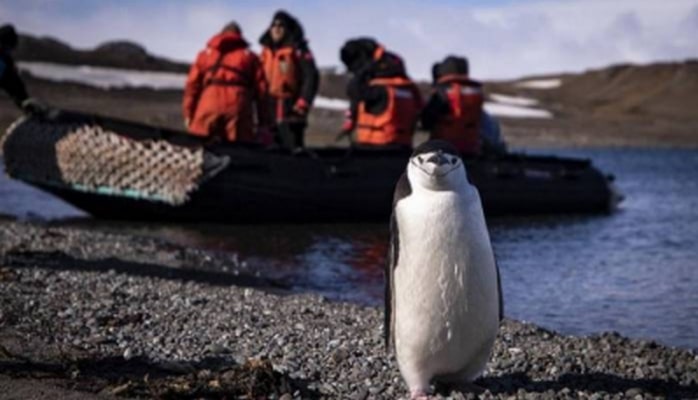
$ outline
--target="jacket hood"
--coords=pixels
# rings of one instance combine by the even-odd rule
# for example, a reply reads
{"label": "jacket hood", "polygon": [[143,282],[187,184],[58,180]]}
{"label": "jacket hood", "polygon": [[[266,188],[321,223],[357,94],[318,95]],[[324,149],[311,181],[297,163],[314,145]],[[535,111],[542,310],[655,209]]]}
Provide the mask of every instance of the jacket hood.
{"label": "jacket hood", "polygon": [[272,19],[272,23],[278,20],[284,25],[286,32],[284,37],[280,43],[274,43],[271,36],[269,27],[260,38],[259,43],[264,46],[272,48],[287,46],[292,46],[302,48],[306,48],[307,44],[302,26],[297,19],[287,12],[283,10],[279,10],[274,15]]}
{"label": "jacket hood", "polygon": [[18,42],[18,36],[15,29],[12,25],[7,24],[0,26],[0,47],[6,49],[13,49],[17,46]]}
{"label": "jacket hood", "polygon": [[373,57],[375,50],[380,46],[374,39],[363,37],[365,38],[360,38],[348,40],[343,46],[340,51],[340,59],[350,72],[355,73],[363,69],[373,61]]}
{"label": "jacket hood", "polygon": [[452,56],[448,56],[441,62],[434,64],[432,68],[432,78],[435,83],[442,77],[448,75],[458,75],[466,77],[469,75],[469,67],[468,60],[464,57]]}
{"label": "jacket hood", "polygon": [[371,38],[358,38],[347,41],[340,51],[340,58],[349,71],[356,75],[361,75],[368,79],[374,78],[389,77],[407,76],[405,70],[404,63],[400,57],[393,53],[385,50],[378,42]]}
{"label": "jacket hood", "polygon": [[248,44],[245,40],[240,34],[232,32],[222,32],[212,37],[207,43],[207,47],[215,49],[221,52],[225,52],[233,50],[239,48],[247,48]]}

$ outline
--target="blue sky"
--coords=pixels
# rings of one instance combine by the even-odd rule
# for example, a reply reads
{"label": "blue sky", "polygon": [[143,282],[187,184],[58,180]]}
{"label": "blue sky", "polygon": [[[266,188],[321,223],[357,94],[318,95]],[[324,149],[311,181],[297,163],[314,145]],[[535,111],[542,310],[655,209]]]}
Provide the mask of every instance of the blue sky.
{"label": "blue sky", "polygon": [[489,79],[514,78],[529,75],[583,70],[623,62],[645,63],[660,60],[678,60],[698,57],[698,0],[443,0],[428,2],[416,0],[391,1],[371,0],[345,1],[241,1],[207,0],[196,1],[76,0],[0,0],[0,23],[12,22],[22,31],[40,35],[50,35],[82,48],[92,47],[107,40],[126,39],[142,43],[150,52],[176,59],[190,61],[208,38],[233,18],[242,25],[246,37],[254,44],[267,25],[274,11],[281,7],[298,16],[304,25],[312,49],[321,66],[338,65],[338,49],[347,38],[367,35],[375,37],[389,48],[403,55],[412,75],[419,78],[428,78],[431,64],[449,54],[466,55],[471,60],[472,76]]}

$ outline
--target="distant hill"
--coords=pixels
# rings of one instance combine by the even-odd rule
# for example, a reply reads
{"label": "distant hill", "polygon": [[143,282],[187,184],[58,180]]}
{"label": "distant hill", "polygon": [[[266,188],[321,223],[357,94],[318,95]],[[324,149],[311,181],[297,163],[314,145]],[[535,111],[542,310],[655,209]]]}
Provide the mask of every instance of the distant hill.
{"label": "distant hill", "polygon": [[320,68],[320,80],[319,95],[322,96],[332,98],[346,98],[346,87],[349,81],[349,75],[338,72],[335,68]]}
{"label": "distant hill", "polygon": [[93,49],[84,50],[74,49],[70,45],[49,37],[37,37],[21,33],[18,47],[15,54],[17,61],[37,61],[73,65],[86,65],[130,69],[175,72],[188,72],[189,64],[176,62],[149,54],[143,47],[136,43],[125,41],[113,41],[102,44]]}
{"label": "distant hill", "polygon": [[535,98],[554,109],[567,113],[582,114],[592,117],[606,118],[625,117],[646,117],[662,119],[672,119],[698,122],[698,60],[638,65],[626,64],[591,70],[578,74],[549,75],[542,78],[548,79],[559,78],[562,84],[557,88],[542,90],[518,87],[521,80],[505,82],[492,82],[487,85],[487,91],[521,95]]}
{"label": "distant hill", "polygon": [[611,115],[625,114],[648,115],[670,118],[688,118],[698,120],[698,59],[679,63],[660,63],[642,66],[630,65],[619,65],[567,77],[556,93],[564,103],[572,105],[583,105],[597,115]]}

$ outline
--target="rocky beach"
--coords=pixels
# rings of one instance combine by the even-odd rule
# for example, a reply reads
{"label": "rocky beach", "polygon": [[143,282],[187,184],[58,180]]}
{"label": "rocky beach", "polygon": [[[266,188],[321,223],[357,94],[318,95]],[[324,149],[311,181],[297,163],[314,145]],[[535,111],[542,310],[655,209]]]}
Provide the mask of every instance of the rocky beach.
{"label": "rocky beach", "polygon": [[[0,229],[0,397],[18,399],[57,397],[76,399],[111,398],[317,398],[388,399],[404,397],[407,392],[391,352],[387,352],[382,341],[382,309],[332,302],[313,294],[290,294],[284,284],[259,276],[234,256],[185,248],[158,239],[3,220]],[[437,387],[437,398],[584,398],[595,399],[694,398],[698,396],[698,354],[692,351],[667,347],[651,341],[631,340],[612,332],[588,337],[564,336],[527,323],[505,319],[485,376],[476,382],[483,393],[462,392],[455,388]]]}

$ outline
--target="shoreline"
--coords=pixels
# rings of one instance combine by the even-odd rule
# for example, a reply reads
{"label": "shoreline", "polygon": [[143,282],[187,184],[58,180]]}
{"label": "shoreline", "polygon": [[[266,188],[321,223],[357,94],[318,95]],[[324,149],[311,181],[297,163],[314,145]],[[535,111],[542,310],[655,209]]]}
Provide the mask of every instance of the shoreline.
{"label": "shoreline", "polygon": [[[629,113],[614,115],[597,114],[587,110],[572,108],[568,110],[550,99],[541,103],[554,111],[554,118],[548,119],[512,118],[500,117],[503,138],[510,148],[585,148],[608,147],[698,149],[698,137],[693,121],[645,116]],[[56,82],[24,75],[29,93],[50,105],[60,108],[124,119],[161,127],[183,130],[181,108],[182,90],[156,90],[144,88],[131,88],[107,90],[76,83]],[[346,146],[346,142],[337,143],[333,142],[344,117],[343,111],[313,108],[306,133],[306,142],[312,146]],[[21,113],[6,96],[0,96],[0,138],[6,129]],[[418,132],[416,140],[424,140],[427,134]]]}
{"label": "shoreline", "polygon": [[[382,337],[382,309],[332,301],[310,294],[289,294],[283,284],[256,275],[231,256],[186,248],[156,239],[82,229],[0,220],[0,394],[0,398],[42,398],[60,393],[68,398],[83,399],[125,397],[234,397],[269,395],[273,398],[399,398],[408,394],[392,354],[386,354]],[[483,398],[689,398],[698,396],[698,352],[670,347],[651,341],[625,338],[613,332],[585,337],[564,336],[531,324],[505,319],[485,376],[476,383],[485,389]],[[476,395],[440,388],[439,396],[453,399],[472,398]]]}

